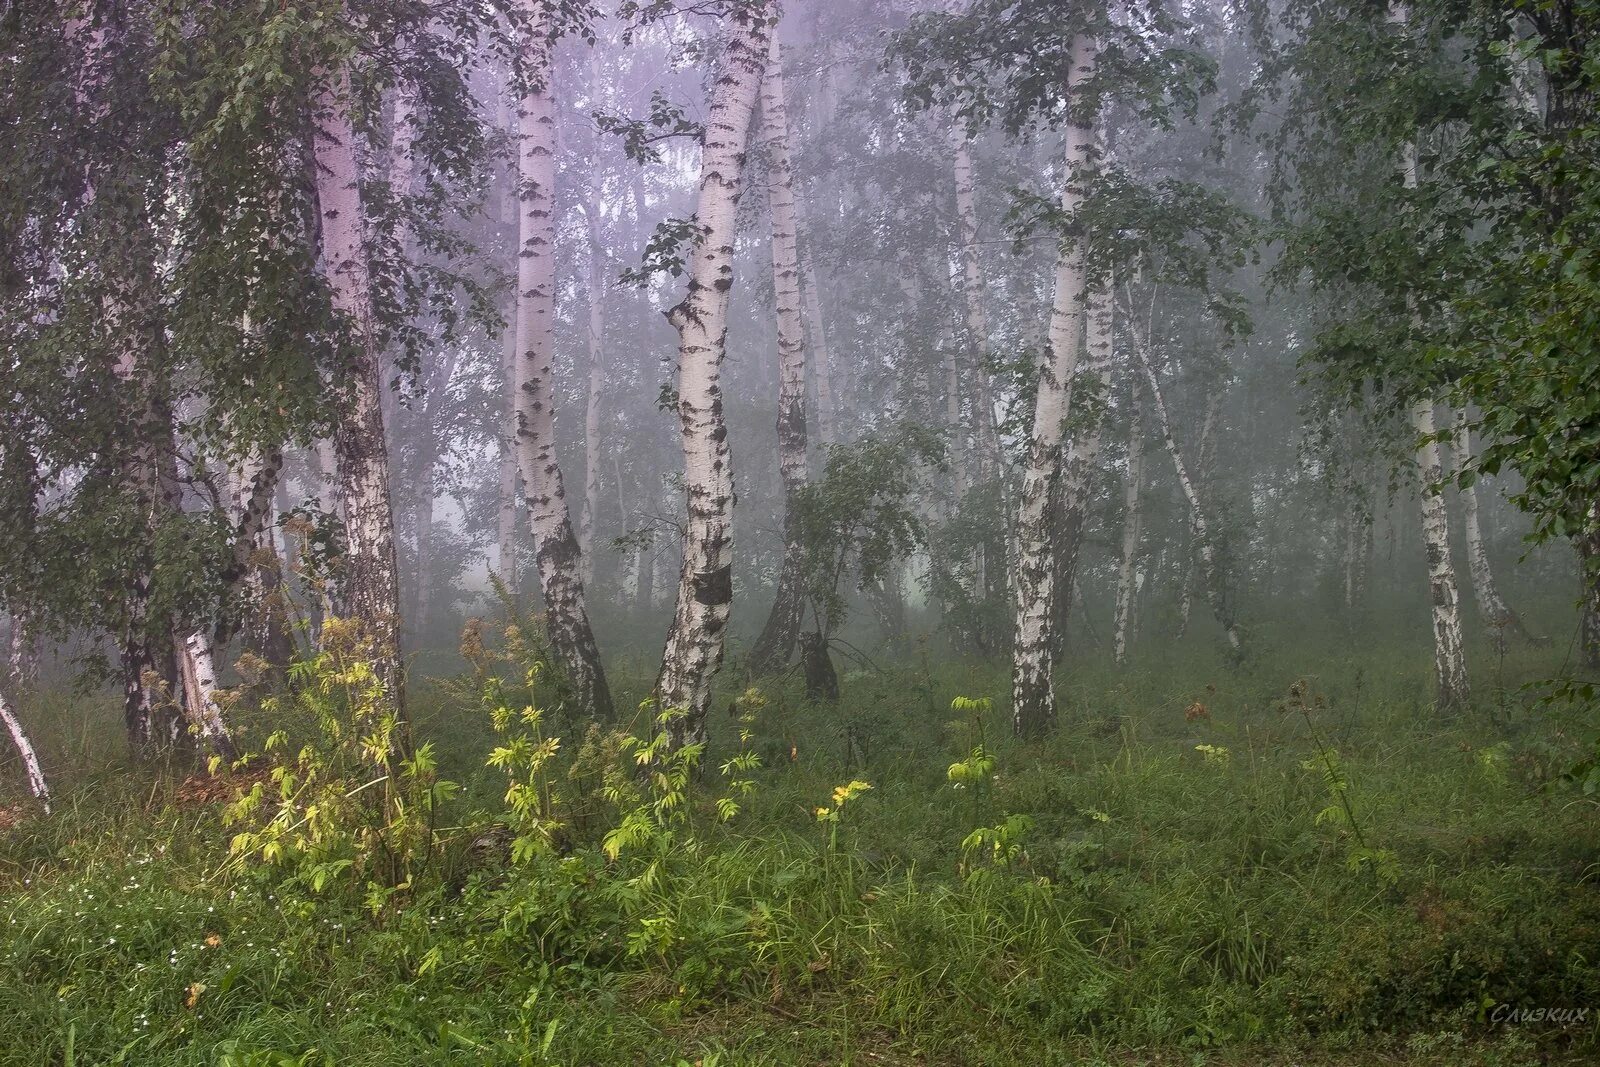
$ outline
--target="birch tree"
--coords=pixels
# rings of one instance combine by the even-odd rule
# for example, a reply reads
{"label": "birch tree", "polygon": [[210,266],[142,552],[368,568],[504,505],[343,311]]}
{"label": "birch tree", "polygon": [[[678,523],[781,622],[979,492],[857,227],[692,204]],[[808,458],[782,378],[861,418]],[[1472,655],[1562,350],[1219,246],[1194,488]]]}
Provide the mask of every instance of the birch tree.
{"label": "birch tree", "polygon": [[320,228],[320,256],[335,312],[341,317],[348,335],[343,347],[346,373],[339,383],[339,417],[332,435],[347,544],[338,579],[344,610],[365,629],[375,648],[373,669],[398,718],[405,719],[404,677],[400,657],[400,594],[396,561],[395,530],[382,406],[382,336],[376,318],[355,131],[350,112],[355,103],[347,64],[320,72],[314,100],[312,150]]}
{"label": "birch tree", "polygon": [[1475,459],[1471,424],[1466,406],[1461,406],[1457,411],[1451,440],[1463,513],[1463,530],[1470,577],[1479,614],[1497,649],[1502,652],[1506,650],[1508,633],[1525,639],[1529,636],[1518,615],[1509,608],[1499,591],[1484,542],[1475,474]]}
{"label": "birch tree", "polygon": [[612,702],[586,607],[581,550],[570,519],[561,471],[555,452],[554,386],[555,236],[554,206],[556,137],[554,105],[553,16],[544,4],[531,0],[522,9],[517,117],[519,221],[517,285],[517,381],[515,410],[517,453],[551,646],[582,709],[592,717],[604,721],[612,716]]}
{"label": "birch tree", "polygon": [[777,439],[785,508],[783,557],[772,608],[750,655],[750,671],[760,674],[786,665],[798,637],[804,610],[804,552],[797,513],[797,496],[806,483],[808,433],[806,403],[807,365],[797,241],[797,226],[780,44],[775,34],[771,39],[761,94],[762,134],[767,153],[767,191],[771,221],[771,251],[776,309],[779,368]]}
{"label": "birch tree", "polygon": [[7,700],[4,692],[0,690],[0,721],[4,724],[24,766],[30,794],[39,800],[46,814],[50,813],[50,792],[37,753]]}
{"label": "birch tree", "polygon": [[1135,384],[1129,429],[1127,467],[1124,488],[1123,530],[1114,622],[1113,648],[1115,661],[1120,665],[1124,663],[1134,629],[1134,619],[1137,597],[1143,578],[1141,563],[1142,503],[1145,443],[1144,406],[1137,397],[1139,390]]}
{"label": "birch tree", "polygon": [[733,251],[737,207],[742,187],[746,142],[766,64],[772,17],[770,0],[750,0],[729,7],[725,20],[727,35],[721,67],[712,86],[702,144],[695,222],[699,230],[689,264],[686,296],[666,314],[679,336],[677,405],[682,441],[688,517],[676,605],[656,686],[660,706],[677,713],[666,727],[673,748],[704,742],[712,680],[721,663],[732,602],[732,534],[733,478],[723,410],[721,371],[725,350],[729,293],[734,282]]}
{"label": "birch tree", "polygon": [[1136,372],[1143,379],[1157,431],[1167,452],[1189,510],[1196,551],[1199,559],[1202,580],[1217,621],[1222,627],[1229,644],[1236,652],[1241,650],[1243,642],[1236,623],[1224,599],[1221,573],[1211,527],[1197,487],[1175,437],[1171,417],[1149,349],[1149,332],[1140,333],[1136,325],[1130,321],[1131,350]]}
{"label": "birch tree", "polygon": [[[1086,274],[1085,242],[1079,237],[1065,236],[1058,257],[1047,347],[1037,366],[1038,384],[1017,518],[1018,559],[1016,576],[1012,690],[1014,731],[1020,735],[1037,733],[1054,723],[1055,709],[1051,656],[1053,646],[1056,546],[1050,520],[1050,499],[1062,465],[1061,448],[1073,380],[1081,353]],[[1065,182],[1059,208],[1070,219],[1082,208],[1093,160],[1094,119],[1071,94],[1094,77],[1098,51],[1095,39],[1081,32],[1072,41],[1068,94],[1076,108],[1065,129]]]}

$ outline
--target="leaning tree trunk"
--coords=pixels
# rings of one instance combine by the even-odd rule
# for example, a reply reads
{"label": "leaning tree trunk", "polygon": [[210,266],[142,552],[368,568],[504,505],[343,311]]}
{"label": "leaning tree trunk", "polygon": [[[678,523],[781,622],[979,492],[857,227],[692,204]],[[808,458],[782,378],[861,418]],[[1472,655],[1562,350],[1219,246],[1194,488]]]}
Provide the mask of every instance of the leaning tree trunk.
{"label": "leaning tree trunk", "polygon": [[1458,587],[1451,552],[1448,517],[1444,495],[1439,487],[1443,477],[1441,449],[1438,439],[1433,398],[1427,397],[1413,404],[1411,415],[1412,427],[1419,442],[1416,458],[1420,487],[1423,538],[1427,561],[1435,655],[1435,673],[1440,709],[1457,710],[1465,706],[1469,697],[1469,686],[1464,654]]}
{"label": "leaning tree trunk", "polygon": [[1464,513],[1464,529],[1470,576],[1480,616],[1489,630],[1497,650],[1505,651],[1509,632],[1525,640],[1530,638],[1519,616],[1510,610],[1498,589],[1488,556],[1482,532],[1477,488],[1470,472],[1474,459],[1471,430],[1467,409],[1464,405],[1456,414],[1453,442],[1457,474],[1467,474],[1459,483]]}
{"label": "leaning tree trunk", "polygon": [[50,812],[50,793],[37,753],[22,726],[7,701],[4,693],[0,691],[0,716],[23,762],[30,792],[41,803],[46,814]]}
{"label": "leaning tree trunk", "polygon": [[[400,646],[400,595],[396,561],[395,530],[382,409],[381,334],[375,315],[364,212],[351,111],[354,101],[347,67],[325,75],[316,97],[313,148],[320,227],[321,261],[331,292],[333,307],[347,325],[347,362],[338,384],[342,390],[333,443],[347,544],[337,583],[342,610],[361,626],[374,648],[373,671],[400,724],[407,723]],[[397,757],[409,749],[409,729],[400,729]]]}
{"label": "leaning tree trunk", "polygon": [[[1219,391],[1212,391],[1207,400],[1199,438],[1197,468],[1198,490],[1210,494],[1214,462],[1216,425],[1218,417],[1220,397]],[[1176,637],[1181,640],[1186,634],[1192,611],[1195,566],[1194,551],[1196,539],[1191,523],[1190,538],[1190,551],[1185,562],[1180,595],[1179,617]]]}
{"label": "leaning tree trunk", "polygon": [[[1037,366],[1038,383],[1026,466],[1018,509],[1018,556],[1015,589],[1015,630],[1013,646],[1013,728],[1018,735],[1036,734],[1052,725],[1056,717],[1051,657],[1054,646],[1056,555],[1051,519],[1051,496],[1060,476],[1064,424],[1068,415],[1072,383],[1081,353],[1086,281],[1086,240],[1078,234],[1065,239],[1057,261],[1048,348]],[[1093,163],[1093,121],[1076,115],[1066,128],[1066,183],[1060,200],[1064,216],[1074,218],[1085,201],[1087,179]],[[1092,38],[1081,34],[1072,40],[1070,83],[1081,86],[1094,77],[1098,46]]]}
{"label": "leaning tree trunk", "polygon": [[1149,338],[1147,333],[1144,337],[1134,336],[1131,348],[1145,383],[1158,430],[1173,467],[1190,512],[1192,531],[1201,571],[1200,577],[1218,622],[1223,628],[1229,644],[1236,652],[1242,648],[1242,640],[1236,623],[1224,600],[1221,574],[1215,546],[1198,491],[1176,441],[1170,416],[1153,363],[1147,349]]}
{"label": "leaning tree trunk", "polygon": [[548,12],[530,0],[524,7],[531,21],[524,47],[525,68],[517,102],[520,210],[517,303],[518,372],[515,409],[517,449],[551,647],[575,692],[578,705],[594,719],[605,721],[612,717],[612,701],[586,608],[580,548],[572,526],[555,446],[554,398],[555,226],[554,216],[555,136],[553,37]]}
{"label": "leaning tree trunk", "polygon": [[679,334],[678,399],[688,516],[676,606],[655,691],[663,709],[677,713],[667,723],[668,743],[674,748],[704,742],[712,680],[721,663],[732,599],[732,533],[733,479],[723,411],[721,372],[728,321],[729,293],[734,281],[733,256],[746,141],[767,58],[771,4],[764,0],[732,14],[722,67],[711,93],[701,155],[700,178],[695,218],[701,232],[691,258],[687,294],[666,316]]}
{"label": "leaning tree trunk", "polygon": [[804,608],[804,547],[801,542],[797,510],[799,495],[807,480],[806,354],[798,264],[796,217],[779,41],[772,37],[761,96],[768,161],[768,196],[771,215],[771,243],[779,358],[779,389],[777,431],[780,473],[784,490],[784,554],[772,608],[750,655],[749,671],[756,676],[786,665],[799,634]]}
{"label": "leaning tree trunk", "polygon": [[1124,664],[1134,626],[1134,616],[1139,588],[1142,521],[1142,484],[1144,475],[1145,435],[1143,404],[1137,399],[1138,390],[1136,385],[1129,431],[1128,464],[1124,493],[1124,507],[1122,553],[1119,570],[1113,641],[1114,657],[1117,664]]}

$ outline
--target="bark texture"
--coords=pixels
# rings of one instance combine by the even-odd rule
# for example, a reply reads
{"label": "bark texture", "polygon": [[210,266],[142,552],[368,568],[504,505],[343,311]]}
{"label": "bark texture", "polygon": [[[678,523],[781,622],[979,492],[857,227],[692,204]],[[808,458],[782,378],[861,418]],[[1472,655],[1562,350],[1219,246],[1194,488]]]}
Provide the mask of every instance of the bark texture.
{"label": "bark texture", "polygon": [[695,218],[701,232],[691,258],[687,294],[666,316],[678,333],[678,402],[688,515],[677,599],[655,691],[662,707],[679,713],[666,726],[672,747],[704,743],[712,680],[721,663],[732,600],[732,534],[733,480],[723,409],[721,371],[727,331],[729,294],[734,282],[733,255],[747,137],[767,58],[772,4],[762,1],[731,15],[723,63],[712,88],[704,134]]}
{"label": "bark texture", "polygon": [[554,396],[555,226],[554,220],[555,144],[553,37],[544,6],[529,2],[527,38],[522,42],[524,69],[517,102],[520,211],[518,265],[516,430],[518,463],[524,487],[538,575],[546,609],[549,640],[583,711],[602,722],[612,717],[612,702],[587,612],[582,571],[582,554],[571,521],[555,446]]}
{"label": "bark texture", "polygon": [[[1509,635],[1514,634],[1526,640],[1529,636],[1518,615],[1510,609],[1499,591],[1489,559],[1482,531],[1479,502],[1476,483],[1470,480],[1460,488],[1464,514],[1464,531],[1470,576],[1480,616],[1498,650],[1505,651]],[[1474,461],[1471,428],[1467,409],[1457,410],[1452,440],[1457,473],[1470,471]]]}
{"label": "bark texture", "polygon": [[1065,650],[1087,515],[1100,460],[1107,398],[1110,388],[1113,353],[1114,306],[1111,277],[1092,287],[1087,297],[1085,362],[1079,382],[1091,387],[1075,389],[1072,398],[1072,417],[1078,432],[1063,457],[1063,471],[1057,488],[1052,519],[1057,545],[1052,663],[1060,662]]}
{"label": "bark texture", "polygon": [[[1085,241],[1076,235],[1065,242],[1058,257],[1047,347],[1037,369],[1038,385],[1017,519],[1018,556],[1015,589],[1015,624],[1013,648],[1013,730],[1020,735],[1036,734],[1052,725],[1056,715],[1051,661],[1054,645],[1056,558],[1050,506],[1062,466],[1061,453],[1073,379],[1081,354],[1086,280]],[[1061,201],[1066,217],[1075,217],[1083,202],[1094,153],[1092,122],[1079,116],[1066,127],[1066,181]],[[1096,41],[1081,35],[1072,41],[1069,85],[1080,85],[1093,76],[1097,55]]]}
{"label": "bark texture", "polygon": [[400,655],[400,595],[396,562],[395,529],[382,408],[381,333],[375,315],[364,213],[351,112],[352,101],[349,71],[326,72],[317,96],[313,148],[320,227],[321,264],[331,289],[333,307],[343,318],[348,331],[340,413],[333,438],[339,496],[344,516],[346,550],[339,573],[340,609],[359,622],[376,646],[374,670],[400,721],[405,721],[404,679]]}
{"label": "bark texture", "polygon": [[1464,652],[1458,587],[1450,546],[1448,517],[1445,498],[1439,487],[1443,477],[1441,448],[1436,436],[1437,428],[1433,399],[1429,397],[1415,402],[1411,412],[1412,427],[1419,442],[1416,459],[1420,488],[1422,532],[1427,562],[1435,656],[1435,674],[1439,707],[1443,710],[1458,710],[1466,705],[1470,695]]}
{"label": "bark texture", "polygon": [[797,225],[780,46],[775,36],[771,42],[762,89],[763,136],[768,156],[768,198],[771,217],[771,250],[776,308],[779,363],[779,394],[776,432],[785,505],[783,558],[772,608],[750,655],[750,672],[757,675],[784,667],[792,654],[800,629],[804,608],[804,553],[796,513],[798,494],[807,482],[806,352],[798,256]]}
{"label": "bark texture", "polygon": [[37,753],[27,735],[8,702],[4,693],[0,691],[0,720],[4,723],[12,742],[23,762],[28,783],[30,794],[40,801],[46,814],[50,812],[50,793]]}

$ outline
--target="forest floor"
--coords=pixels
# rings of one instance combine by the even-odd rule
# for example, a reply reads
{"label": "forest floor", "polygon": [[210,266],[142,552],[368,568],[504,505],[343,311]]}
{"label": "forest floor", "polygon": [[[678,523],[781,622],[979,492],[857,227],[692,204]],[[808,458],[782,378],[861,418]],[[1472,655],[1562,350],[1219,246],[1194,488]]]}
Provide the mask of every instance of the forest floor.
{"label": "forest floor", "polygon": [[[1507,1065],[1594,1062],[1600,1031],[1600,811],[1559,778],[1592,748],[1594,723],[1534,701],[1522,683],[1557,673],[1560,649],[1481,655],[1476,708],[1446,720],[1427,705],[1427,660],[1371,637],[1355,649],[1331,640],[1264,652],[1232,668],[1200,641],[1161,650],[1122,671],[1094,662],[1063,670],[1061,728],[1043,742],[1013,744],[1003,725],[1005,671],[906,653],[902,667],[849,671],[838,708],[808,706],[787,683],[764,687],[743,749],[763,757],[745,792],[718,769],[739,750],[732,671],[713,722],[713,752],[679,808],[608,859],[601,842],[628,817],[560,765],[557,848],[516,857],[488,827],[504,816],[505,771],[484,766],[498,744],[471,675],[418,682],[418,734],[436,742],[441,774],[463,788],[439,808],[406,890],[376,901],[354,867],[231,860],[224,816],[235,790],[190,767],[131,768],[117,750],[115,713],[101,701],[51,697],[27,709],[57,783],[57,812],[46,819],[13,802],[0,841],[0,1064],[865,1064]],[[952,711],[954,697],[994,697],[995,710]],[[719,822],[717,798],[736,798],[743,810]],[[644,676],[621,680],[621,698],[637,700]],[[840,803],[835,787],[870,782]]]}

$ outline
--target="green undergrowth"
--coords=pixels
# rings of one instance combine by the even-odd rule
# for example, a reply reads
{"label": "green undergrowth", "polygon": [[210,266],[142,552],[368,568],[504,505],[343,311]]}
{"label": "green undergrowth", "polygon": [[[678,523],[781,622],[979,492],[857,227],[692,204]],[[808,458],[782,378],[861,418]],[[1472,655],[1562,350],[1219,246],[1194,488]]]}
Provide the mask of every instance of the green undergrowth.
{"label": "green undergrowth", "polygon": [[[1600,836],[1593,801],[1559,782],[1592,737],[1582,716],[1536,705],[1520,683],[1554,672],[1557,651],[1513,652],[1470,712],[1442,719],[1426,704],[1426,663],[1385,649],[1326,646],[1313,654],[1270,651],[1232,668],[1201,647],[1177,646],[1120,671],[1090,662],[1062,671],[1060,728],[1044,741],[1015,744],[1004,723],[1005,672],[904,651],[905,668],[848,670],[839,707],[808,705],[787,679],[719,697],[703,764],[651,780],[630,769],[638,745],[560,722],[512,676],[477,671],[423,685],[417,724],[436,766],[395,797],[436,796],[404,833],[379,840],[340,823],[312,842],[301,828],[277,835],[183,783],[184,771],[131,770],[84,742],[106,710],[62,701],[29,709],[60,781],[58,812],[0,832],[0,1063],[263,1064],[1307,1063],[1525,1064],[1592,1060],[1600,1005]],[[274,710],[313,750],[315,707]],[[640,713],[632,733],[648,739],[651,712]],[[252,826],[255,852],[229,844]],[[289,858],[260,852],[271,837]],[[247,738],[265,750],[265,725]]]}

